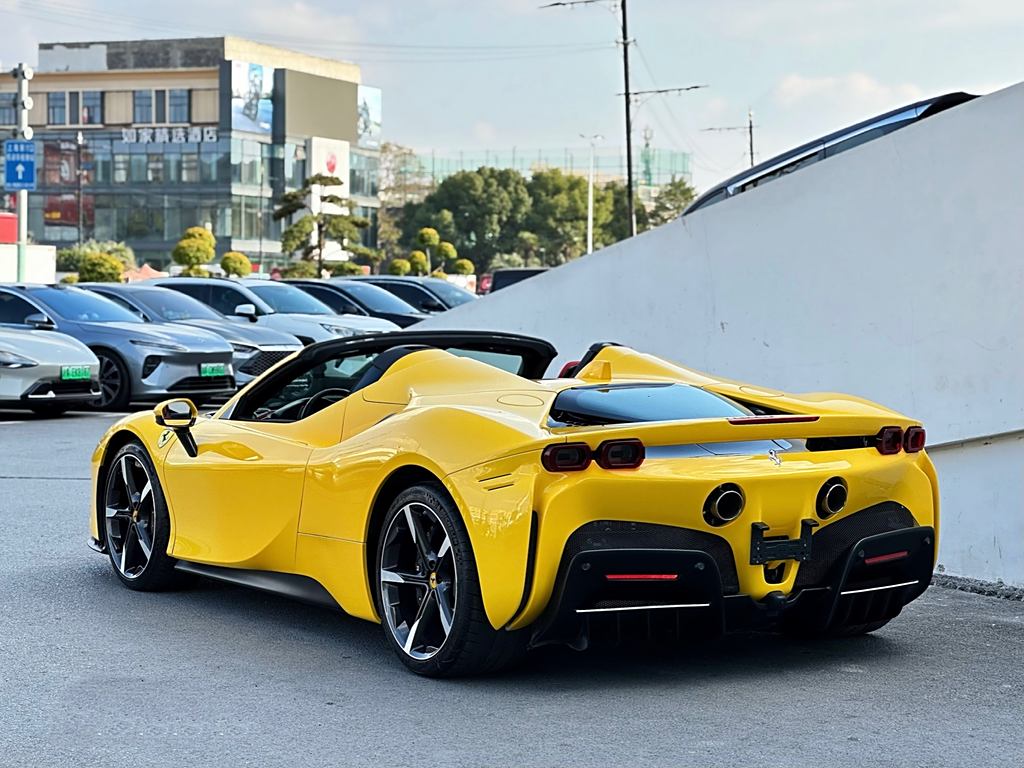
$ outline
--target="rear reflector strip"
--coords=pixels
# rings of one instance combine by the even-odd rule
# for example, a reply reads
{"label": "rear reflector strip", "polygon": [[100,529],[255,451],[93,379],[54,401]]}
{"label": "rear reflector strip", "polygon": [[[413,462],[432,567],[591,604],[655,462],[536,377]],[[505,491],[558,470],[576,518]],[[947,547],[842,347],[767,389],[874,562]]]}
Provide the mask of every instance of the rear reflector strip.
{"label": "rear reflector strip", "polygon": [[729,418],[728,423],[736,425],[776,424],[795,423],[806,423],[818,421],[819,416],[815,415],[769,415],[767,416],[750,416]]}
{"label": "rear reflector strip", "polygon": [[890,585],[843,591],[839,593],[843,596],[893,589],[915,585],[920,582],[917,580]]}
{"label": "rear reflector strip", "polygon": [[676,581],[678,578],[678,574],[642,574],[644,573],[634,574],[608,574],[604,577],[609,581]]}
{"label": "rear reflector strip", "polygon": [[895,561],[903,559],[909,556],[909,551],[900,551],[866,558],[864,561],[865,565],[872,565]]}
{"label": "rear reflector strip", "polygon": [[699,608],[706,608],[710,607],[710,603],[701,603],[697,604],[672,604],[668,605],[660,604],[641,606],[633,606],[606,608],[577,609],[576,614],[582,614],[608,612],[631,611],[643,610],[666,609]]}

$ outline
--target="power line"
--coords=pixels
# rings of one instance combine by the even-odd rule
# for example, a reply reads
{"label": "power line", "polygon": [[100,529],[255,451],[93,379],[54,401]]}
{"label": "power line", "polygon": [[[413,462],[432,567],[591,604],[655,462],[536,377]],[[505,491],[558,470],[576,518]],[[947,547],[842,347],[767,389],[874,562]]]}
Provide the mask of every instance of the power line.
{"label": "power line", "polygon": [[755,125],[753,121],[753,116],[752,109],[748,109],[748,120],[747,125],[741,126],[730,126],[705,128],[701,131],[708,132],[721,132],[744,131],[748,132],[748,140],[749,158],[750,166],[753,167],[755,163],[754,136],[754,131]]}

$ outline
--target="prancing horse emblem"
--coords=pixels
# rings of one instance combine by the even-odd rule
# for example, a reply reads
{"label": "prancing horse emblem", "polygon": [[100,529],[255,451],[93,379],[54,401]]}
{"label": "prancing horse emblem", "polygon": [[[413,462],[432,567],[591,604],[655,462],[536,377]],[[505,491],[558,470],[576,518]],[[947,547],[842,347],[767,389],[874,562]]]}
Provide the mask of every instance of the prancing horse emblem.
{"label": "prancing horse emblem", "polygon": [[782,461],[778,453],[775,449],[770,449],[767,454],[769,459],[777,466],[781,466]]}

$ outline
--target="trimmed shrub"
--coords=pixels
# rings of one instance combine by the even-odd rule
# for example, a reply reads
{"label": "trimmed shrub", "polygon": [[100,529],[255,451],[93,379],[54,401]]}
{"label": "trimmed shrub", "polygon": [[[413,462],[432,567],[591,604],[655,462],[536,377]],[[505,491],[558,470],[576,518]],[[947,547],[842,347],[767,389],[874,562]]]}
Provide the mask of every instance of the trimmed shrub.
{"label": "trimmed shrub", "polygon": [[252,271],[252,265],[250,260],[245,254],[235,251],[226,252],[220,261],[220,265],[226,274],[244,277],[251,275]]}
{"label": "trimmed shrub", "polygon": [[78,279],[84,282],[121,282],[124,266],[120,259],[105,253],[88,253],[81,257],[78,273]]}
{"label": "trimmed shrub", "polygon": [[472,261],[462,258],[464,259],[456,259],[452,265],[451,270],[453,274],[462,275],[470,275],[475,273],[475,267]]}
{"label": "trimmed shrub", "polygon": [[388,266],[388,274],[403,276],[409,274],[411,270],[411,265],[409,259],[399,258],[394,258]]}

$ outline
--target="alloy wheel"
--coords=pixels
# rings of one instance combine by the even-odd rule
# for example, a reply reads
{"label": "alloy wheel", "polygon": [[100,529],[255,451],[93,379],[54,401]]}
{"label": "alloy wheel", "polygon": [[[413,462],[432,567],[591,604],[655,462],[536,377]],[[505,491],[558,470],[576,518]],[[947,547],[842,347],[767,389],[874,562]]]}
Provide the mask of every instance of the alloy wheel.
{"label": "alloy wheel", "polygon": [[126,579],[137,579],[145,570],[151,558],[156,528],[156,510],[152,482],[147,469],[140,459],[130,454],[123,454],[108,474],[105,504],[105,522],[106,542],[113,564]]}
{"label": "alloy wheel", "polygon": [[457,569],[450,535],[437,514],[428,506],[419,502],[411,502],[400,509],[386,530],[382,552],[379,579],[384,618],[392,635],[405,654],[419,661],[429,659],[438,653],[451,633],[455,615],[457,591]]}
{"label": "alloy wheel", "polygon": [[108,356],[99,354],[100,366],[99,378],[101,394],[96,406],[106,408],[119,399],[125,385],[123,373],[117,362]]}

